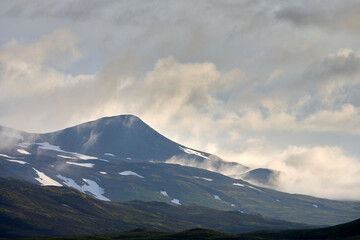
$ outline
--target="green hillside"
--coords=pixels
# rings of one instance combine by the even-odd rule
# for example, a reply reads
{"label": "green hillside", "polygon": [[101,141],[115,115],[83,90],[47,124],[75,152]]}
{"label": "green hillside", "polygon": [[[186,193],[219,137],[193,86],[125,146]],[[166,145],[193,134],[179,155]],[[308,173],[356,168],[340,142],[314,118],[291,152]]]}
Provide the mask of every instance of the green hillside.
{"label": "green hillside", "polygon": [[47,239],[56,240],[83,240],[87,239],[92,240],[113,240],[117,239],[126,240],[178,240],[182,239],[193,240],[284,240],[299,239],[303,240],[310,239],[314,240],[327,239],[338,240],[342,239],[347,240],[351,240],[360,239],[360,219],[352,222],[335,226],[333,227],[304,230],[289,230],[267,231],[263,231],[241,234],[231,234],[223,233],[212,230],[198,228],[175,233],[155,231],[144,229],[138,229],[130,231],[112,234],[94,236],[62,237],[45,237],[31,238],[31,240],[43,240]]}
{"label": "green hillside", "polygon": [[20,237],[66,235],[88,235],[101,234],[125,231],[138,228],[144,228],[162,231],[180,231],[195,228],[209,228],[219,231],[233,233],[239,233],[264,229],[287,229],[308,227],[305,225],[266,218],[259,215],[242,213],[233,211],[222,211],[194,205],[176,206],[161,202],[144,202],[140,201],[122,202],[106,202],[97,200],[71,188],[55,187],[43,187],[20,180],[8,178],[0,178],[0,237]]}
{"label": "green hillside", "polygon": [[71,240],[69,239],[78,240],[83,240],[87,239],[92,240],[113,240],[117,239],[128,240],[177,240],[181,239],[194,240],[268,240],[272,239],[273,240],[310,239],[314,240],[327,239],[338,240],[342,239],[347,240],[351,240],[360,239],[360,219],[352,222],[335,226],[333,227],[304,230],[289,230],[267,231],[263,231],[241,234],[230,234],[218,232],[213,230],[197,228],[176,233],[163,232],[144,229],[140,229],[119,233],[95,236],[77,237],[45,237],[31,238],[31,240],[43,240],[47,239],[56,240]]}

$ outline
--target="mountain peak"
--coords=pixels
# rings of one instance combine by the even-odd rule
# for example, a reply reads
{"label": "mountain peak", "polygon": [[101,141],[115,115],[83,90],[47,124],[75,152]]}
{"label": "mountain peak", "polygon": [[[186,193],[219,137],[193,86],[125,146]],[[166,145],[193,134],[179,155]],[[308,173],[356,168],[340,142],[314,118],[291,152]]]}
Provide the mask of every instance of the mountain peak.
{"label": "mountain peak", "polygon": [[179,149],[179,145],[160,134],[144,122],[138,117],[134,115],[117,115],[119,116],[106,117],[96,120],[71,127],[52,133],[40,134],[36,142],[47,142],[53,145],[58,146],[67,151],[80,152],[83,154],[98,156],[102,156],[106,153],[110,153],[122,159],[126,159],[130,158],[134,161],[154,160],[155,161],[164,161],[183,152]]}

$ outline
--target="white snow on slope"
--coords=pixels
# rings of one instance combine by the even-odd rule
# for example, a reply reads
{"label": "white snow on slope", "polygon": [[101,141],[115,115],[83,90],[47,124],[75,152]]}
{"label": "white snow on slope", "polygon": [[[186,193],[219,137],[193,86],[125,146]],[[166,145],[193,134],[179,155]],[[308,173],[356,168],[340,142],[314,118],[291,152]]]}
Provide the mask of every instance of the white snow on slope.
{"label": "white snow on slope", "polygon": [[24,161],[18,160],[14,160],[6,159],[7,161],[12,162],[13,162],[21,164],[29,164],[29,163]]}
{"label": "white snow on slope", "polygon": [[65,177],[59,174],[60,175],[57,175],[58,178],[63,180],[64,181],[63,183],[69,187],[72,187],[84,193],[88,192],[89,193],[90,193],[99,200],[110,201],[110,199],[109,199],[104,196],[103,197],[104,191],[104,189],[99,186],[96,182],[88,179],[82,179],[84,183],[83,185],[78,185],[73,179]]}
{"label": "white snow on slope", "polygon": [[76,157],[67,156],[63,155],[56,155],[59,157],[67,159],[76,159]]}
{"label": "white snow on slope", "polygon": [[318,208],[318,205],[314,204],[313,203],[313,207]]}
{"label": "white snow on slope", "polygon": [[111,153],[104,153],[104,155],[114,157],[115,157],[117,156]]}
{"label": "white snow on slope", "polygon": [[160,191],[161,194],[165,196],[169,196],[168,195],[166,191]]}
{"label": "white snow on slope", "polygon": [[246,185],[238,183],[233,183],[233,185],[243,187],[247,187],[253,189],[257,191],[262,192],[262,190],[261,190],[249,185]]}
{"label": "white snow on slope", "polygon": [[95,197],[101,200],[108,201],[110,201],[110,199],[109,199],[104,196],[103,197],[104,191],[104,189],[99,186],[96,182],[88,179],[84,179],[83,177],[83,180],[85,183],[82,188],[83,188],[84,192],[88,192],[92,193]]}
{"label": "white snow on slope", "polygon": [[111,161],[104,159],[99,159],[101,158],[97,159],[104,162],[109,162]]}
{"label": "white snow on slope", "polygon": [[122,171],[124,172],[119,172],[120,175],[129,176],[134,175],[132,176],[136,176],[140,178],[144,178],[144,177],[132,171]]}
{"label": "white snow on slope", "polygon": [[262,192],[262,190],[256,188],[249,185],[245,185],[248,187],[257,191]]}
{"label": "white snow on slope", "polygon": [[38,147],[45,150],[48,150],[60,152],[66,152],[62,150],[61,149],[59,146],[52,145],[47,142],[42,142],[44,143],[34,143],[40,146]]}
{"label": "white snow on slope", "polygon": [[188,148],[184,148],[179,146],[180,150],[181,150],[188,154],[191,154],[199,156],[203,158],[209,159],[210,158],[205,155],[201,153],[194,150]]}
{"label": "white snow on slope", "polygon": [[213,195],[214,199],[218,200],[222,200],[221,199],[218,195]]}
{"label": "white snow on slope", "polygon": [[62,184],[61,184],[49,177],[45,174],[44,173],[37,170],[38,169],[33,168],[33,169],[37,174],[38,176],[39,177],[34,179],[41,183],[41,185],[46,186],[62,186]]}
{"label": "white snow on slope", "polygon": [[93,168],[95,164],[89,163],[85,163],[71,162],[65,162],[68,164],[74,165],[82,167],[91,168]]}
{"label": "white snow on slope", "polygon": [[0,156],[6,158],[13,159],[16,157],[12,157],[8,155],[4,154],[0,154]]}
{"label": "white snow on slope", "polygon": [[237,183],[233,183],[233,185],[238,186],[245,187],[245,185],[243,184]]}
{"label": "white snow on slope", "polygon": [[172,199],[171,202],[178,205],[181,205],[180,201],[177,199]]}
{"label": "white snow on slope", "polygon": [[213,181],[213,179],[201,177],[195,176],[193,176],[194,178],[201,179],[208,181]]}
{"label": "white snow on slope", "polygon": [[101,171],[98,173],[105,175],[107,174],[107,172]]}
{"label": "white snow on slope", "polygon": [[[70,154],[71,155],[74,157],[75,157],[82,160],[96,160],[99,158],[92,156],[90,156],[74,152],[70,152],[62,150],[59,146],[55,146],[48,143],[49,142],[44,142],[42,143],[21,143],[23,146],[38,145],[40,149],[48,150],[53,151]],[[67,156],[61,155],[60,157],[66,158],[67,157],[71,157],[71,156]],[[20,145],[20,144],[18,145],[19,147]]]}
{"label": "white snow on slope", "polygon": [[71,153],[73,154],[77,157],[82,160],[95,160],[99,159],[97,157],[85,155],[77,153]]}
{"label": "white snow on slope", "polygon": [[17,149],[17,153],[18,152],[25,155],[29,155],[31,154],[27,151],[23,149]]}

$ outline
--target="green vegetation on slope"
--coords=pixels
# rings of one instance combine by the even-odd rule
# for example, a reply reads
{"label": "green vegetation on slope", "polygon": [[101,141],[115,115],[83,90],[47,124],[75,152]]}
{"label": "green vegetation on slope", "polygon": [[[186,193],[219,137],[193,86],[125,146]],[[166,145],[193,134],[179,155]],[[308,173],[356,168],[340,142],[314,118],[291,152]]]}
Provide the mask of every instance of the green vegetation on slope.
{"label": "green vegetation on slope", "polygon": [[211,228],[222,232],[237,233],[265,229],[286,229],[307,227],[306,225],[286,222],[267,218],[253,214],[244,214],[232,211],[221,211],[195,205],[181,206],[174,206],[166,203],[134,201],[130,202],[106,202],[97,200],[71,188],[59,187],[43,187],[20,180],[5,178],[0,178],[0,237],[18,237],[68,235],[88,235],[101,234],[124,231],[139,228],[145,228],[162,231],[180,231],[193,228]]}
{"label": "green vegetation on slope", "polygon": [[310,239],[314,240],[319,239],[328,239],[337,240],[344,239],[351,240],[360,239],[360,219],[352,222],[335,226],[334,227],[304,230],[288,230],[266,231],[261,231],[236,235],[218,232],[213,230],[198,228],[176,233],[163,232],[144,229],[138,229],[120,233],[94,236],[62,237],[45,237],[31,238],[31,240],[43,240],[47,239],[54,240],[83,240],[87,239],[92,240],[113,240],[117,239],[126,240],[178,240],[182,239],[193,240],[268,240],[272,239],[281,240],[302,239],[300,240]]}

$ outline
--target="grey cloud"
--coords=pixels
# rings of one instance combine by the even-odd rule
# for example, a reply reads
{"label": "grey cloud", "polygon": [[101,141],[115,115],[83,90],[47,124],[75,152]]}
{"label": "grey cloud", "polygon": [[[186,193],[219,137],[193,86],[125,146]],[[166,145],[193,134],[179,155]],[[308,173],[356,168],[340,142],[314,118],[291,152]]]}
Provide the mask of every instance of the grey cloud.
{"label": "grey cloud", "polygon": [[336,30],[340,31],[345,30],[358,34],[360,25],[359,22],[360,18],[358,14],[360,7],[360,3],[357,1],[346,1],[346,3],[341,1],[327,1],[326,4],[330,7],[324,7],[324,1],[312,1],[311,3],[304,1],[297,1],[295,2],[289,2],[283,6],[280,7],[275,13],[275,17],[280,20],[288,21],[295,25],[300,27],[309,26],[323,27],[332,30]]}
{"label": "grey cloud", "polygon": [[101,1],[91,0],[87,1],[79,0],[71,1],[67,0],[63,1],[58,1],[34,0],[26,1],[22,0],[15,4],[7,10],[6,15],[12,17],[27,17],[34,18],[38,17],[61,18],[65,18],[73,20],[83,20],[81,21],[92,19],[101,16],[101,10],[105,7],[112,3],[114,1]]}

